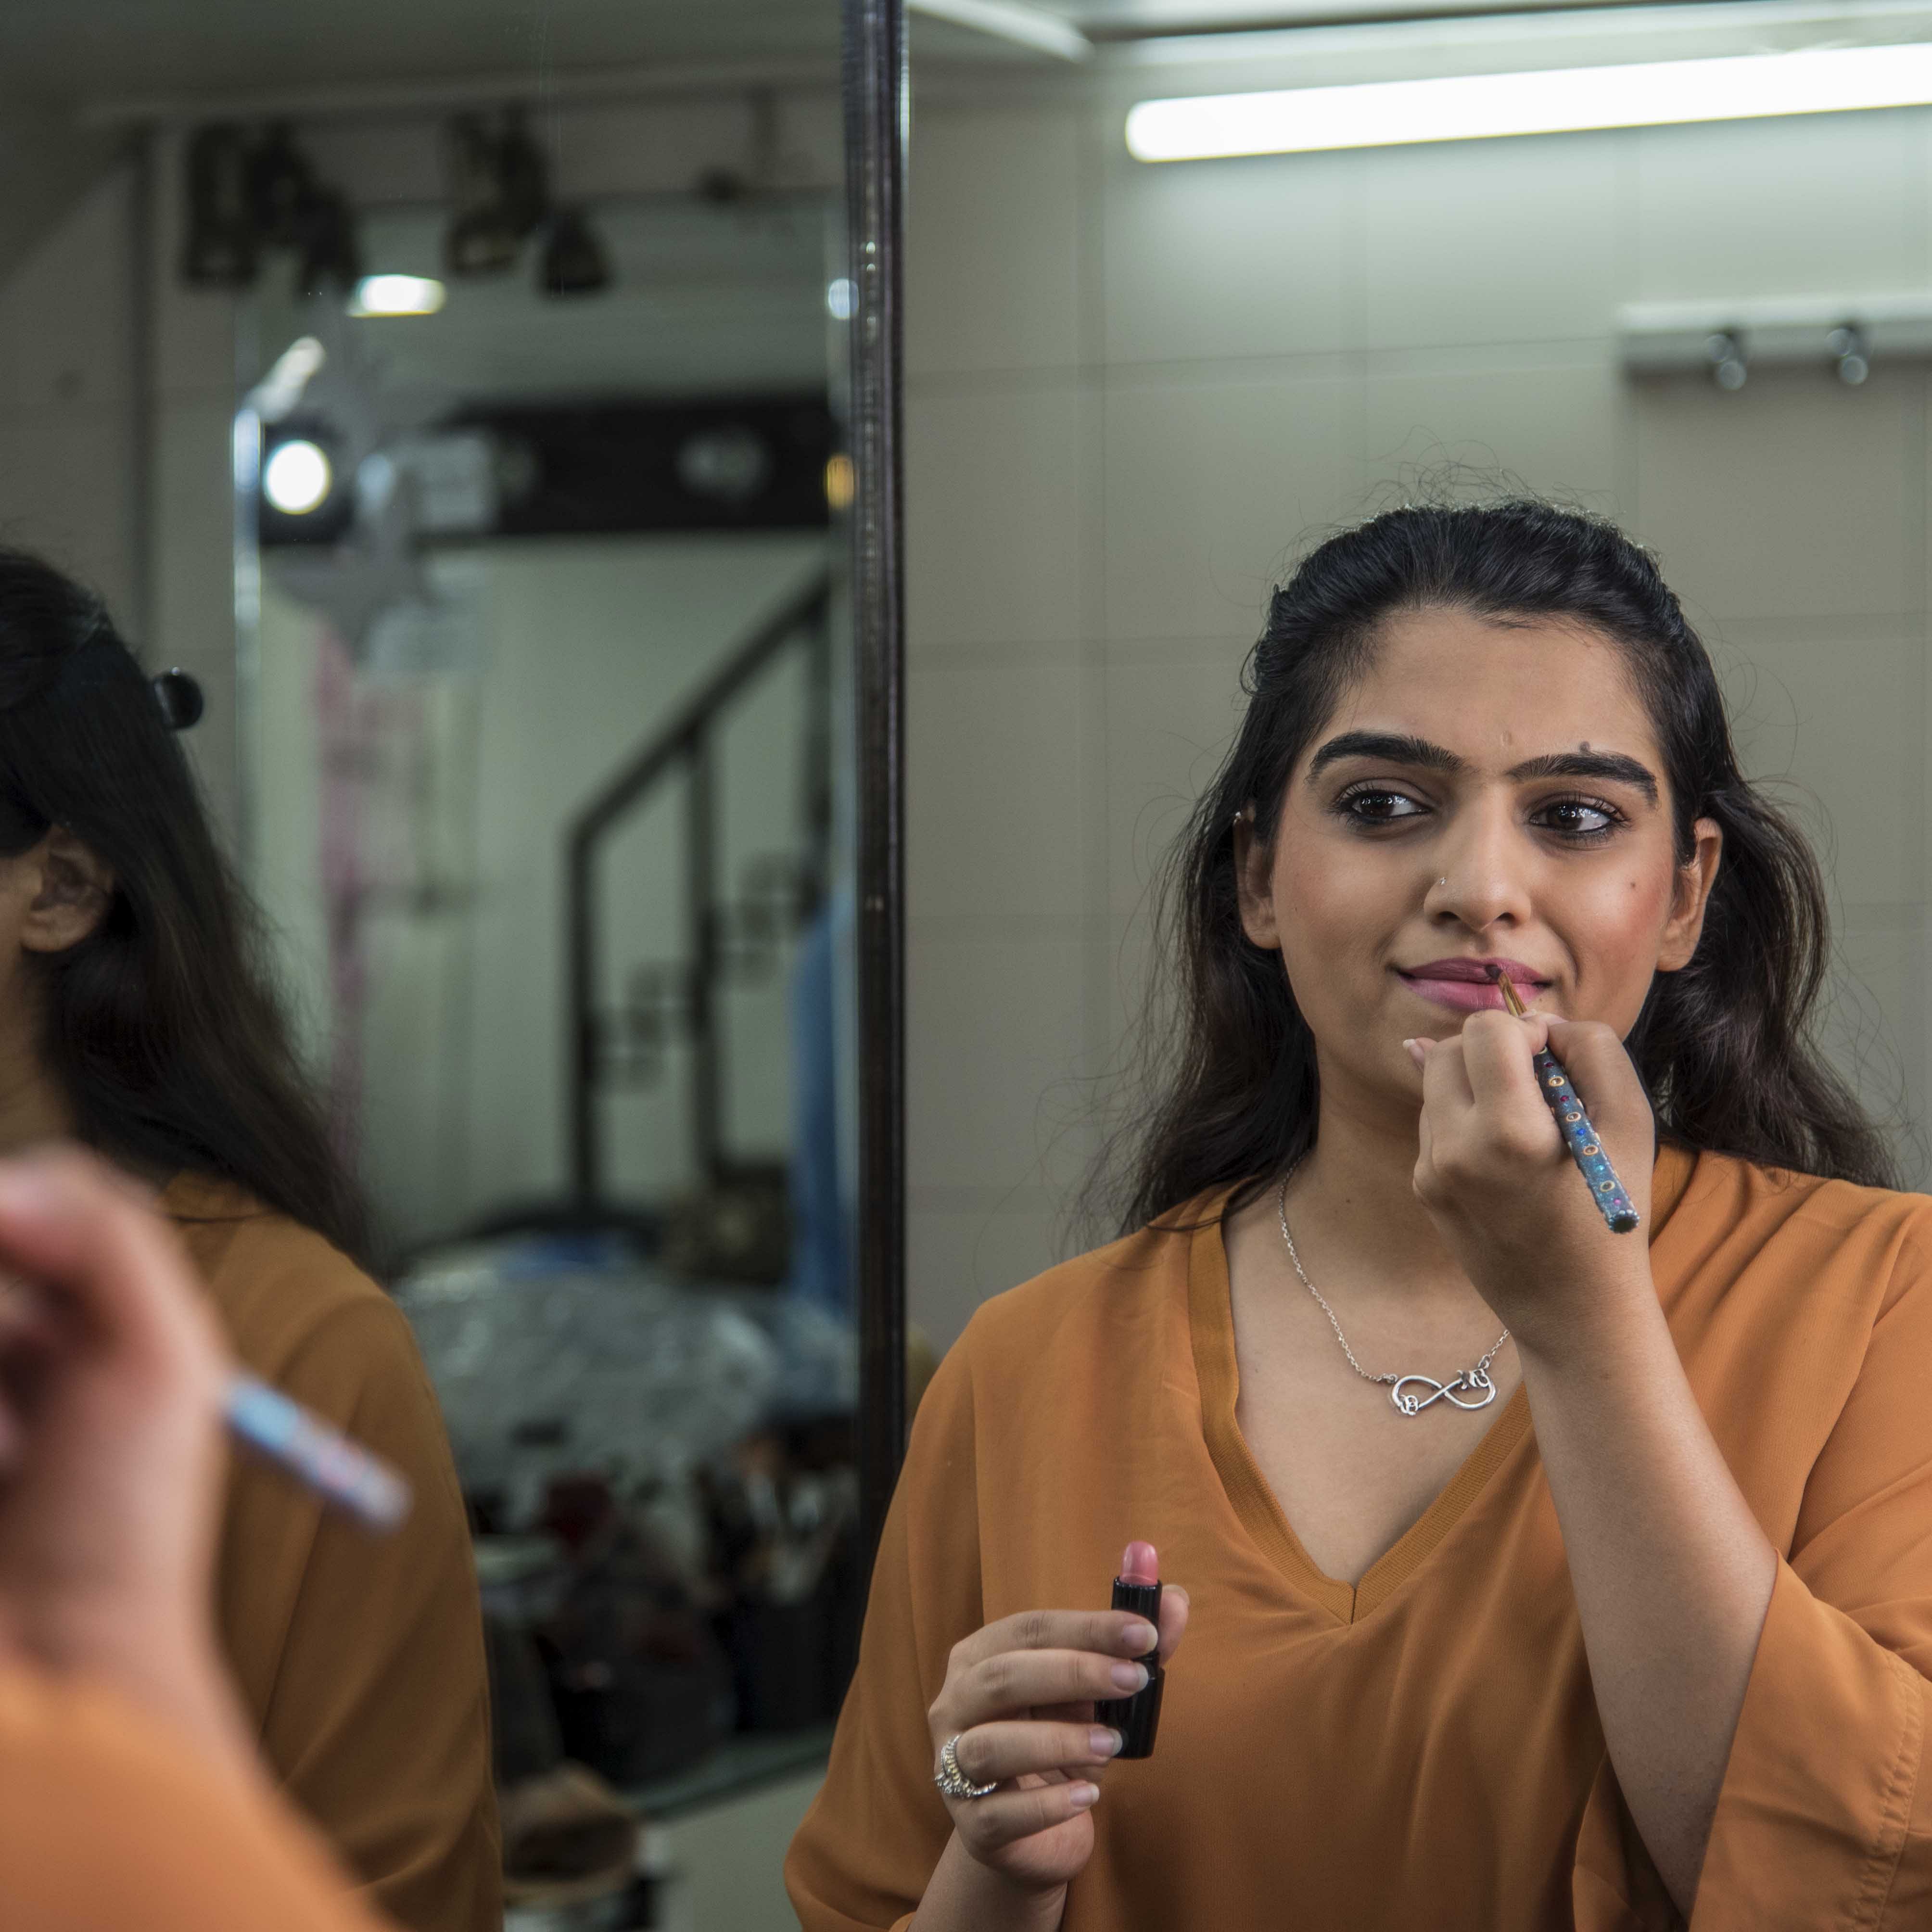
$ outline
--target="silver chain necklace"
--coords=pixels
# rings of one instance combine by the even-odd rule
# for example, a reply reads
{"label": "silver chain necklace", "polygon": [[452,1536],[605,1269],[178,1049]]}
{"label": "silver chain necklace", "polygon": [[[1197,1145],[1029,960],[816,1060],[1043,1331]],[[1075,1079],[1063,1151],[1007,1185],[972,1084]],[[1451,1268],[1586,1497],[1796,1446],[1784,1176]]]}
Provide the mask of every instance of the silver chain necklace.
{"label": "silver chain necklace", "polygon": [[1276,1198],[1280,1232],[1295,1273],[1327,1317],[1351,1368],[1362,1380],[1390,1388],[1392,1403],[1402,1415],[1413,1417],[1438,1401],[1445,1400],[1456,1408],[1472,1412],[1487,1406],[1494,1400],[1497,1390],[1489,1372],[1491,1363],[1510,1338],[1507,1327],[1493,1346],[1472,1366],[1445,1384],[1418,1373],[1371,1375],[1356,1358],[1332,1307],[1310,1280],[1296,1249],[1286,1213],[1286,1194],[1296,1168],[1292,1166],[1282,1179]]}

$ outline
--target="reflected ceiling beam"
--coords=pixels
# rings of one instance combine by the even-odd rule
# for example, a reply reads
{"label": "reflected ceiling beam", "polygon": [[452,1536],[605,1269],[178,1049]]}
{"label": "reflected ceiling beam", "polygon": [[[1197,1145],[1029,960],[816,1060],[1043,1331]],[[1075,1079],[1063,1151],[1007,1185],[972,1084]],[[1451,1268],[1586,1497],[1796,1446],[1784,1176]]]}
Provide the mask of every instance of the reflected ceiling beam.
{"label": "reflected ceiling beam", "polygon": [[538,72],[524,70],[454,76],[436,75],[378,82],[100,98],[82,106],[79,124],[94,129],[197,122],[216,118],[371,120],[414,117],[426,111],[488,106],[542,99],[548,103],[634,100],[743,93],[748,89],[837,88],[840,74],[835,58],[679,64],[658,64]]}
{"label": "reflected ceiling beam", "polygon": [[[1160,7],[1075,14],[1084,36],[1097,46],[1166,39],[1364,25],[1420,24],[1466,17],[1584,13],[1630,6],[1630,0],[1305,0],[1305,4],[1284,4],[1282,0],[1221,0],[1221,4]],[[1672,4],[1696,4],[1696,0],[1672,0]]]}
{"label": "reflected ceiling beam", "polygon": [[1066,61],[1082,62],[1091,58],[1094,47],[1087,34],[1062,15],[1012,0],[906,0],[909,12],[975,31]]}

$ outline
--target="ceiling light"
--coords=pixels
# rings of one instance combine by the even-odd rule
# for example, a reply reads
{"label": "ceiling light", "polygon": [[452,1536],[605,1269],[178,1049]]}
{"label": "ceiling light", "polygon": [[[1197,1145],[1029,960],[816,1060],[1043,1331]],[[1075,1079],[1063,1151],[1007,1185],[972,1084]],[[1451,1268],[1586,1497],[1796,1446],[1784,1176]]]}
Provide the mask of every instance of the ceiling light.
{"label": "ceiling light", "polygon": [[382,317],[431,315],[440,311],[446,302],[446,285],[435,278],[399,274],[381,274],[364,276],[356,286],[347,312],[358,317]]}
{"label": "ceiling light", "polygon": [[1551,70],[1539,70],[1142,101],[1128,113],[1126,145],[1136,158],[1150,162],[1379,146],[1616,128],[1682,124],[1921,105],[1932,103],[1932,44],[1845,48]]}
{"label": "ceiling light", "polygon": [[334,484],[333,469],[327,454],[317,443],[302,439],[293,439],[279,443],[268,458],[262,471],[262,493],[272,507],[285,514],[299,516],[312,513],[327,500]]}

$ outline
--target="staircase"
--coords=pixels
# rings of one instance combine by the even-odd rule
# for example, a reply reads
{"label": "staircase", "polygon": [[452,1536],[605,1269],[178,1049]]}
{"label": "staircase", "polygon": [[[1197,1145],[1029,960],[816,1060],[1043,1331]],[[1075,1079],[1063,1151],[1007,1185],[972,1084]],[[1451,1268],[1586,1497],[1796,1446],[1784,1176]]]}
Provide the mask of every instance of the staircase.
{"label": "staircase", "polygon": [[[566,831],[566,940],[572,1057],[569,1084],[571,1175],[575,1211],[588,1218],[607,1204],[610,1183],[601,1100],[612,1091],[661,1082],[673,1064],[672,1046],[688,1046],[687,1120],[701,1186],[713,1192],[771,1176],[734,1162],[728,1153],[722,1112],[728,1045],[718,993],[725,986],[767,982],[784,966],[795,938],[819,911],[828,890],[832,854],[832,783],[830,572],[824,572],[737,646],[694,696],[612,775],[572,820]],[[718,747],[724,722],[763,679],[795,652],[806,664],[804,778],[791,845],[757,855],[728,880],[718,860]],[[614,987],[600,984],[601,944],[607,920],[598,856],[616,832],[672,788],[682,790],[685,952],[633,964]]]}

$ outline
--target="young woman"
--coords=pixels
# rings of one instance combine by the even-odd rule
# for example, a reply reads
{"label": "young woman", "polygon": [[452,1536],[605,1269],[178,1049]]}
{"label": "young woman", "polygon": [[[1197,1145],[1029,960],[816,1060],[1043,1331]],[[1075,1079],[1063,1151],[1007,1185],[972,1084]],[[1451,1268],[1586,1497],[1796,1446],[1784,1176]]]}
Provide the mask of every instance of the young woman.
{"label": "young woman", "polygon": [[416,1490],[413,1515],[394,1538],[370,1538],[264,1467],[238,1461],[230,1474],[215,1604],[227,1655],[268,1762],[386,1910],[416,1932],[496,1932],[500,1877],[478,1603],[464,1513],[440,1416],[403,1317],[356,1263],[361,1224],[252,957],[250,932],[158,694],[96,601],[40,562],[0,550],[0,1155],[62,1137],[78,1138],[155,1190],[181,1228],[235,1354],[258,1374],[350,1430],[401,1467]]}
{"label": "young woman", "polygon": [[[1739,775],[1712,666],[1649,557],[1606,524],[1520,502],[1394,512],[1322,544],[1276,597],[1253,660],[1247,718],[1179,857],[1182,1012],[1130,1180],[1128,1236],[981,1309],[926,1396],[878,1556],[862,1652],[824,1791],[792,1848],[788,1882],[808,1928],[1544,1928],[1918,1926],[1932,1922],[1932,1202],[1887,1191],[1882,1146],[1809,1042],[1827,948],[1822,892],[1808,848]],[[1138,1684],[1150,1629],[1100,1606],[1130,1538],[1159,1548],[1166,1707],[1152,1757],[1110,1765],[1118,1740],[1093,1708]],[[1613,1234],[1562,1148],[1531,1064],[1546,1042],[1568,1067],[1643,1223]],[[1520,990],[1528,1018],[1504,1012],[1492,964]]]}

